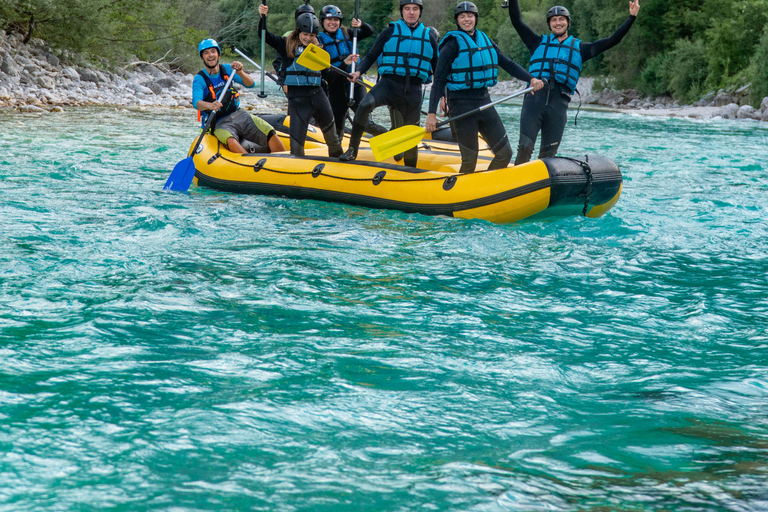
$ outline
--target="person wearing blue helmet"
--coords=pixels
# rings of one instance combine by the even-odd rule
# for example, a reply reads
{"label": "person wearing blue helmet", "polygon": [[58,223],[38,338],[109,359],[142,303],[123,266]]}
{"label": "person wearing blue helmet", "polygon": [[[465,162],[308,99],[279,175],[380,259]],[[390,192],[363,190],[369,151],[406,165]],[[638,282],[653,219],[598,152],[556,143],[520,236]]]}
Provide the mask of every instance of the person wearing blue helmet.
{"label": "person wearing blue helmet", "polygon": [[214,39],[204,39],[198,46],[198,51],[205,68],[193,78],[193,92],[192,105],[199,111],[203,128],[210,114],[216,110],[215,126],[210,127],[213,133],[231,152],[243,154],[247,152],[256,153],[286,151],[284,146],[271,125],[257,116],[253,116],[240,109],[239,92],[232,85],[219,103],[218,98],[232,73],[236,73],[233,81],[252,89],[255,85],[254,80],[244,71],[242,63],[234,60],[231,64],[220,64],[220,47]]}
{"label": "person wearing blue helmet", "polygon": [[509,16],[512,24],[531,53],[531,58],[528,71],[537,78],[548,80],[548,85],[542,90],[525,97],[521,114],[519,145],[515,165],[530,161],[539,130],[542,134],[539,158],[552,157],[557,154],[567,120],[567,109],[578,82],[584,62],[597,56],[618,44],[628,32],[635,20],[640,9],[639,0],[630,0],[629,5],[629,16],[611,36],[587,44],[569,34],[571,15],[567,8],[560,6],[551,7],[547,14],[547,21],[551,34],[538,35],[523,22],[518,0],[508,0]]}

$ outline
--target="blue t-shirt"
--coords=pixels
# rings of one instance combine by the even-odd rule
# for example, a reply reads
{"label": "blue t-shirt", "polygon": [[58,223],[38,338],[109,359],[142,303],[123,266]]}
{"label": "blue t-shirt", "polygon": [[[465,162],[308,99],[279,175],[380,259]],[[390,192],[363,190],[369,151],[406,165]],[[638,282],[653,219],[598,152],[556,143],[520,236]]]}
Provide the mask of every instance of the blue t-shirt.
{"label": "blue t-shirt", "polygon": [[[193,93],[192,102],[193,108],[197,109],[197,103],[205,98],[206,94],[208,93],[207,86],[204,79],[199,75],[195,75],[193,82]],[[220,74],[210,75],[207,68],[204,71],[208,76],[214,86],[214,87],[221,83]],[[255,82],[249,87],[244,84],[241,77],[236,74],[233,81],[238,83],[248,88],[252,88],[255,87]],[[230,77],[232,72],[231,65],[227,64],[220,64],[224,69],[227,75]],[[238,105],[239,107],[239,100],[236,100]]]}

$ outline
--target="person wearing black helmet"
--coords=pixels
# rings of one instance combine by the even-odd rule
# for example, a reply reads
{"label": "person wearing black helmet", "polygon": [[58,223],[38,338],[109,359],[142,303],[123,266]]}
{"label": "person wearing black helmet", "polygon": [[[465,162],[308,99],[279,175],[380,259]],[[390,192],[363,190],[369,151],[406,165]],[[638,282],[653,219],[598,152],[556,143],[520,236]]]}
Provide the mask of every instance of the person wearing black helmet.
{"label": "person wearing black helmet", "polygon": [[[304,0],[304,2],[297,7],[294,12],[294,18],[295,20],[302,14],[306,13],[315,14],[315,9],[310,4],[310,0]],[[280,76],[280,69],[282,65],[282,59],[279,53],[278,53],[272,63],[274,71],[278,78],[277,83],[280,86],[286,91],[285,87]],[[292,30],[290,30],[282,36],[287,37],[291,34]]]}
{"label": "person wearing black helmet", "polygon": [[[352,75],[352,79],[356,80],[376,62],[381,79],[369,92],[361,102],[354,119],[349,147],[340,160],[349,161],[356,159],[359,145],[369,115],[378,106],[389,105],[399,112],[405,124],[418,125],[422,99],[422,86],[431,76],[436,65],[438,56],[437,32],[420,22],[423,6],[423,0],[400,0],[400,9],[401,19],[392,23],[379,35],[369,52],[361,60],[357,70]],[[418,148],[414,147],[405,152],[404,165],[416,167],[418,159]]]}
{"label": "person wearing black helmet", "polygon": [[[290,150],[292,155],[304,156],[304,145],[310,119],[314,117],[324,136],[330,157],[338,157],[343,153],[335,128],[332,110],[327,96],[321,86],[322,74],[330,71],[314,71],[297,63],[296,59],[310,43],[319,44],[316,36],[320,29],[319,22],[313,13],[302,13],[296,19],[296,26],[288,37],[277,36],[266,30],[268,6],[259,5],[260,22],[258,34],[265,32],[267,44],[274,48],[282,58],[281,74],[287,90],[290,120]],[[349,64],[354,56],[348,56]]]}
{"label": "person wearing black helmet", "polygon": [[[353,44],[349,29],[342,25],[343,15],[341,9],[334,5],[326,5],[321,10],[320,15],[321,31],[317,38],[330,56],[331,64],[346,72],[350,72],[350,65],[345,64],[343,60],[353,53]],[[353,103],[349,106],[349,84],[341,74],[331,73],[328,77],[328,93],[334,116],[338,136],[341,141],[343,136],[346,117],[349,107],[355,112],[366,93],[366,88],[361,84],[355,84],[354,88]],[[358,30],[357,39],[361,40],[370,37],[375,32],[372,26],[354,18],[351,22],[352,27]],[[369,118],[366,127],[366,131],[375,135],[386,132],[385,128],[374,123]]]}
{"label": "person wearing black helmet", "polygon": [[521,128],[516,165],[530,160],[539,131],[541,131],[541,142],[539,158],[556,156],[567,120],[567,110],[571,97],[575,93],[583,63],[606,51],[619,43],[629,31],[639,11],[639,0],[630,0],[629,5],[629,16],[611,36],[589,43],[585,43],[569,35],[571,20],[570,12],[565,7],[557,6],[550,8],[546,20],[552,34],[539,36],[523,22],[518,0],[509,0],[509,16],[512,24],[531,53],[531,59],[528,71],[536,77],[549,80],[545,89],[524,99],[520,122]]}
{"label": "person wearing black helmet", "polygon": [[[234,61],[230,64],[224,64],[219,61],[221,51],[217,42],[210,38],[199,42],[198,51],[205,68],[193,78],[192,93],[192,104],[198,111],[203,129],[211,112],[218,112],[210,128],[212,132],[232,153],[263,153],[285,151],[283,144],[272,126],[264,120],[241,109],[238,90],[234,87],[234,81],[248,88],[253,88],[255,84],[252,78],[244,72],[242,63]],[[232,85],[220,103],[218,99],[232,73],[235,73]]]}
{"label": "person wearing black helmet", "polygon": [[[449,110],[453,117],[476,109],[491,102],[488,88],[497,84],[498,66],[516,78],[530,84],[537,91],[545,84],[501,52],[496,44],[483,32],[477,29],[479,14],[478,8],[473,2],[461,1],[454,10],[454,16],[458,29],[448,32],[440,43],[438,61],[430,97],[426,128],[427,133],[436,130],[436,111],[441,97],[446,97]],[[488,166],[488,170],[500,169],[508,165],[512,157],[512,150],[503,123],[494,107],[482,111],[461,120],[461,129],[454,129],[462,158],[460,173],[473,173],[476,167],[478,155],[478,132],[482,135],[494,154],[494,158]]]}

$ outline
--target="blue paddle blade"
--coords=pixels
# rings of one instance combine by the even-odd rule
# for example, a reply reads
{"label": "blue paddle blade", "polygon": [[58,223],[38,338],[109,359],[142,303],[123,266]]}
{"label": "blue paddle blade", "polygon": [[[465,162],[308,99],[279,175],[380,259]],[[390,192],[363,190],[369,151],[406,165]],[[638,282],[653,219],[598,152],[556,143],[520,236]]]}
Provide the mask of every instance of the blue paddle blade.
{"label": "blue paddle blade", "polygon": [[168,190],[182,192],[187,191],[194,178],[196,170],[192,156],[190,156],[176,164],[169,177],[163,189]]}

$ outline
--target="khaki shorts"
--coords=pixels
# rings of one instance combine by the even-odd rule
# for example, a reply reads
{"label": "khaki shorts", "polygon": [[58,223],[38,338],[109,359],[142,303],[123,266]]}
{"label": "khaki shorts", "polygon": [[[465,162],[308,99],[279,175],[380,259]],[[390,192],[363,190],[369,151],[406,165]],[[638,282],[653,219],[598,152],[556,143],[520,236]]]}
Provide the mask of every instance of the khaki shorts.
{"label": "khaki shorts", "polygon": [[232,137],[242,144],[246,141],[254,143],[245,148],[250,152],[269,152],[269,146],[268,142],[271,135],[275,133],[274,128],[268,123],[256,115],[252,115],[240,109],[220,120],[217,120],[214,134],[222,143],[226,145],[228,139]]}

